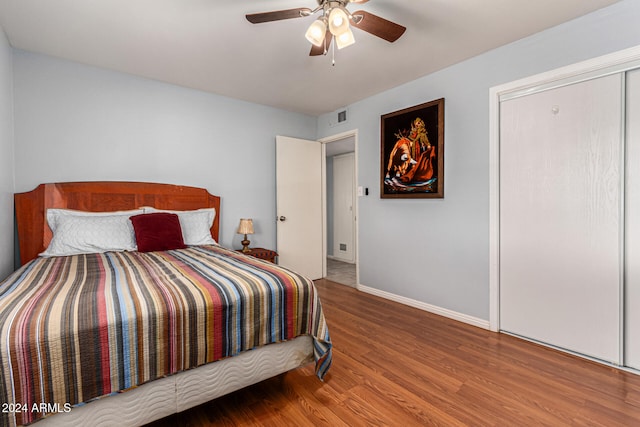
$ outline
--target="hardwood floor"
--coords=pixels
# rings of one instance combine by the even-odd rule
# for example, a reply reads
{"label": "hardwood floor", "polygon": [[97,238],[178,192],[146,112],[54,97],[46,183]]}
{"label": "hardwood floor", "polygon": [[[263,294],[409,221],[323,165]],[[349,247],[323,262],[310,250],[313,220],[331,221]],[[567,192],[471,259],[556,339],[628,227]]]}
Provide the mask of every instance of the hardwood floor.
{"label": "hardwood floor", "polygon": [[327,280],[318,280],[316,284],[320,295],[334,345],[333,367],[323,383],[313,375],[313,366],[308,366],[252,386],[195,408],[150,424],[154,427],[175,426],[322,426],[527,426],[531,425],[628,426],[640,425],[640,376],[591,362],[506,335],[491,332],[379,298]]}

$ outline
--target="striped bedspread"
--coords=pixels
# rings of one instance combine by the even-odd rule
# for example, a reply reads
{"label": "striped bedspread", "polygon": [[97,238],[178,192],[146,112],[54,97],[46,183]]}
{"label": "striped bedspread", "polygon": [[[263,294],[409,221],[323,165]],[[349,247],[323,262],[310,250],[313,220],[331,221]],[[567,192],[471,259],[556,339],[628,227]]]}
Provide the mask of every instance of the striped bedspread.
{"label": "striped bedspread", "polygon": [[[313,336],[317,375],[321,380],[331,365],[331,343],[318,295],[311,281],[284,268],[216,246],[199,246],[176,251],[141,253],[122,252],[36,259],[24,266],[0,284],[0,402],[21,405],[18,410],[0,412],[0,426],[30,423],[53,409],[64,411],[65,407],[130,388],[158,378],[234,355],[259,346],[291,339],[306,334]],[[49,404],[42,412],[32,410],[34,405]]]}

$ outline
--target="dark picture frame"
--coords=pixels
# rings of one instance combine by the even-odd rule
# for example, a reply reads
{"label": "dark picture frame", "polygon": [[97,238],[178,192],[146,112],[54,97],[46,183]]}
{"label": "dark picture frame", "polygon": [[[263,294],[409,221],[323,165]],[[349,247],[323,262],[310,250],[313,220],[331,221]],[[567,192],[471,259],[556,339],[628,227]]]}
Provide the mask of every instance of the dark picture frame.
{"label": "dark picture frame", "polygon": [[381,116],[380,194],[380,198],[444,198],[444,98],[432,101],[390,113]]}

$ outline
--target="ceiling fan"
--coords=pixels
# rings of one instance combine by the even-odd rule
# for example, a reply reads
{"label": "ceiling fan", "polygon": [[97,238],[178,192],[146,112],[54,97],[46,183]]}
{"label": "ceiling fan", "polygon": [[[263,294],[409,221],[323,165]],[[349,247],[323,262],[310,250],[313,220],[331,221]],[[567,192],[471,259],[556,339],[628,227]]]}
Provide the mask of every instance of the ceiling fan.
{"label": "ceiling fan", "polygon": [[335,44],[339,50],[356,42],[350,27],[352,26],[388,41],[393,42],[402,36],[406,28],[398,24],[362,10],[350,13],[345,6],[350,3],[365,3],[370,0],[317,0],[318,5],[315,9],[305,8],[299,8],[251,14],[246,14],[246,19],[253,24],[310,16],[318,12],[322,13],[311,25],[304,36],[313,44],[309,55],[314,56],[326,54],[334,37],[336,41]]}

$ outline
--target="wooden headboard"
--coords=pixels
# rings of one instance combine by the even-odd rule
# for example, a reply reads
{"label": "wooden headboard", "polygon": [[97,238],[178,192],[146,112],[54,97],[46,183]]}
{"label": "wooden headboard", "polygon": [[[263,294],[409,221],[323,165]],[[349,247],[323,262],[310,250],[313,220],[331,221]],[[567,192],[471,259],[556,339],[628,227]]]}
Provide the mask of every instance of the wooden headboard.
{"label": "wooden headboard", "polygon": [[45,250],[52,238],[52,233],[46,221],[46,209],[51,208],[61,208],[95,212],[137,209],[144,206],[173,210],[191,210],[201,208],[216,208],[216,215],[211,230],[213,238],[218,242],[220,211],[220,197],[209,194],[206,189],[166,184],[133,182],[72,182],[42,184],[32,191],[14,194],[16,218],[20,249],[20,260],[22,265],[38,256],[38,254]]}

